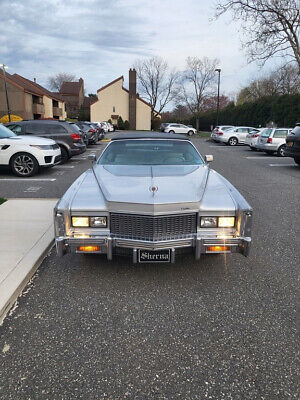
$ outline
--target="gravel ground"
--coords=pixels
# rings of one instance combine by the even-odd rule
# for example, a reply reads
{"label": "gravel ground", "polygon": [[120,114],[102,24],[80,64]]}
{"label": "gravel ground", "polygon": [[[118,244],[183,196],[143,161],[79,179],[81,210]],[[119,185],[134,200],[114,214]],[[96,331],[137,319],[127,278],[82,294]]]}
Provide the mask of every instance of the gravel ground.
{"label": "gravel ground", "polygon": [[[230,148],[208,142],[204,139],[193,139],[203,154],[212,154],[216,157],[211,167],[221,173],[237,187],[254,208],[253,245],[249,259],[238,255],[218,255],[204,256],[198,263],[190,255],[178,258],[175,265],[134,264],[128,258],[115,258],[111,263],[99,256],[68,255],[61,259],[57,258],[54,249],[47,257],[13,311],[0,328],[0,400],[37,399],[82,399],[86,400],[115,399],[290,399],[299,398],[297,362],[296,296],[299,273],[299,187],[300,167],[292,166],[293,161],[251,152],[245,147]],[[48,197],[57,197],[64,187],[60,187]]]}

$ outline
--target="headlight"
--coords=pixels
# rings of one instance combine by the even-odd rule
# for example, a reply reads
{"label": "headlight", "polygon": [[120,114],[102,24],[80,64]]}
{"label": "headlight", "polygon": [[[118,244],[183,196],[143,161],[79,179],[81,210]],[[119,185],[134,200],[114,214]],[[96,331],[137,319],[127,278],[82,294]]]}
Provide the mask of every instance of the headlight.
{"label": "headlight", "polygon": [[95,227],[106,228],[107,226],[107,217],[102,216],[98,216],[96,217],[90,217],[90,225],[91,227]]}
{"label": "headlight", "polygon": [[218,220],[218,227],[229,228],[234,227],[235,225],[235,217],[219,217]]}
{"label": "headlight", "polygon": [[72,226],[75,227],[89,227],[89,217],[72,217]]}
{"label": "headlight", "polygon": [[94,217],[72,217],[72,226],[75,227],[87,227],[102,228],[106,228],[107,226],[107,217],[103,216],[98,216]]}
{"label": "headlight", "polygon": [[53,146],[51,145],[29,145],[32,147],[39,148],[37,149],[44,150],[52,150],[53,148]]}
{"label": "headlight", "polygon": [[213,228],[217,227],[217,217],[201,217],[201,225],[200,223],[201,228]]}
{"label": "headlight", "polygon": [[219,227],[222,228],[230,228],[235,226],[235,217],[201,217],[201,219],[200,224],[201,228],[215,228]]}

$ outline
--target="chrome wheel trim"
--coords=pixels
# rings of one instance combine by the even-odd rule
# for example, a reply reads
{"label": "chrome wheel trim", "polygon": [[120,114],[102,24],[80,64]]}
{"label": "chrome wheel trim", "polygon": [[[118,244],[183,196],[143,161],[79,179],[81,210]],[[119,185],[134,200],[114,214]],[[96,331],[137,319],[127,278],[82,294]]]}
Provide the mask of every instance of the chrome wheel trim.
{"label": "chrome wheel trim", "polygon": [[237,144],[237,140],[233,138],[232,137],[229,141],[229,144],[232,145],[236,145]]}
{"label": "chrome wheel trim", "polygon": [[30,156],[26,155],[20,155],[16,157],[14,161],[14,168],[20,175],[24,175],[25,176],[31,174],[34,169],[34,162],[32,158]]}
{"label": "chrome wheel trim", "polygon": [[284,157],[284,147],[282,147],[279,149],[279,153],[281,157]]}

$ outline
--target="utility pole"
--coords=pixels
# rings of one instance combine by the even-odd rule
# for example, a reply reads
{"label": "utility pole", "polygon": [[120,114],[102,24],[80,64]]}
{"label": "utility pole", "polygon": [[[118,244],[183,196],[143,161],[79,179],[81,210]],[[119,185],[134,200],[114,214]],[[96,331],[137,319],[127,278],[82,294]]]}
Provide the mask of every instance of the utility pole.
{"label": "utility pole", "polygon": [[7,110],[8,114],[9,122],[11,122],[11,111],[10,111],[8,95],[6,79],[5,68],[8,67],[4,64],[0,64],[0,68],[2,65],[4,80],[5,92],[6,96]]}
{"label": "utility pole", "polygon": [[218,72],[218,87],[217,104],[217,115],[216,126],[218,126],[219,122],[219,117],[220,101],[220,77],[221,69],[219,68],[214,70],[217,72]]}

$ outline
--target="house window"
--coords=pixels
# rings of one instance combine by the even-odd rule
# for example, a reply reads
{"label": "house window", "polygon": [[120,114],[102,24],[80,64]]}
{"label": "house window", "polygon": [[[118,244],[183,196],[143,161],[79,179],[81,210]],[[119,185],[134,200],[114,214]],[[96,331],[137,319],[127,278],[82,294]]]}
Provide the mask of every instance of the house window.
{"label": "house window", "polygon": [[115,114],[115,106],[113,106],[113,111]]}

